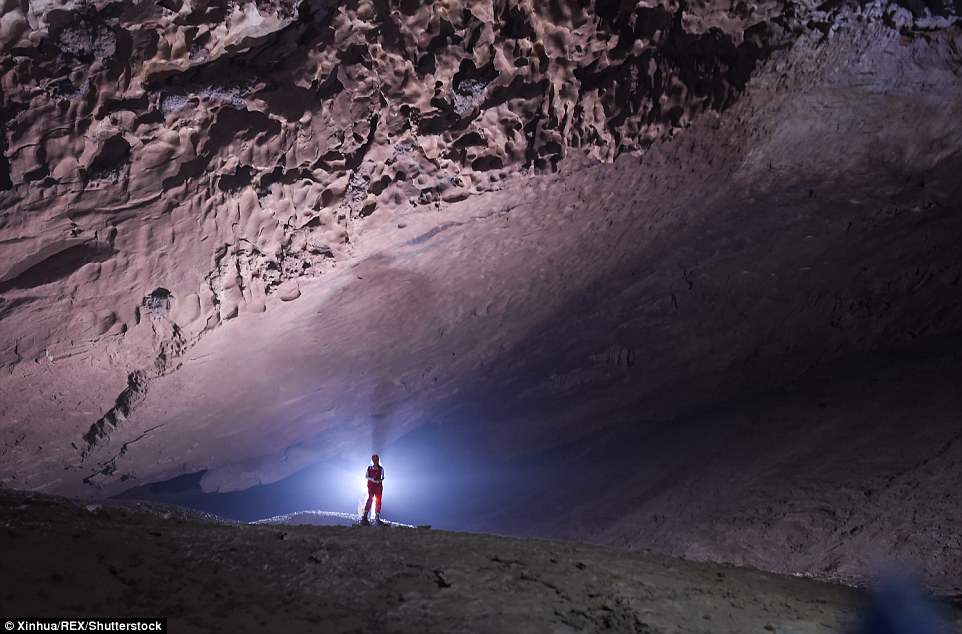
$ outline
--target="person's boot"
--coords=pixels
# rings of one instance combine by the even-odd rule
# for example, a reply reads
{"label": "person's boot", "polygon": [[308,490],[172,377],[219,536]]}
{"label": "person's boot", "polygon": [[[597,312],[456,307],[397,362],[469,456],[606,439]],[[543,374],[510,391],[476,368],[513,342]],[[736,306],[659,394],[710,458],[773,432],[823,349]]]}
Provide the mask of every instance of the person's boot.
{"label": "person's boot", "polygon": [[382,525],[385,523],[381,521],[379,513],[375,513],[374,523],[377,525]]}
{"label": "person's boot", "polygon": [[362,517],[361,520],[361,524],[366,526],[370,525],[370,521],[369,521],[367,512],[365,512]]}

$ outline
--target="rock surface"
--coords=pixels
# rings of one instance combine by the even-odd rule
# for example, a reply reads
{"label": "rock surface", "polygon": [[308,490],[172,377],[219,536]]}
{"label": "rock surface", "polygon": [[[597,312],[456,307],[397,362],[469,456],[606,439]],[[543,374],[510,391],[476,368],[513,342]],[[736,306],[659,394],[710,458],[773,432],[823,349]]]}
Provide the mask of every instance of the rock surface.
{"label": "rock surface", "polygon": [[848,583],[860,583],[893,569],[918,571],[935,593],[962,597],[962,508],[956,483],[962,481],[962,429],[959,425],[962,397],[954,387],[962,382],[959,342],[939,341],[936,349],[915,350],[911,355],[877,355],[810,371],[808,378],[760,396],[749,396],[680,418],[652,418],[610,427],[590,441],[575,442],[501,469],[510,481],[530,483],[521,499],[470,511],[478,517],[464,526],[523,535],[550,536],[675,554],[694,559],[729,562],[785,573],[799,572]]}
{"label": "rock surface", "polygon": [[[603,447],[605,430],[651,420],[729,425],[747,438],[744,418],[719,414],[726,403],[760,397],[860,355],[945,345],[955,351],[962,326],[962,182],[962,90],[958,7],[940,4],[521,2],[116,2],[36,4],[7,0],[0,5],[0,366],[0,482],[10,487],[103,497],[137,484],[205,470],[204,488],[227,491],[275,480],[358,447],[384,447],[432,423],[473,429],[472,451],[516,459],[579,443]],[[957,425],[952,383],[932,382],[939,420],[913,436],[894,416],[874,435],[875,410],[857,407],[881,396],[868,368],[851,398],[830,417],[801,405],[767,429],[788,447],[731,492],[732,505],[696,523],[680,509],[709,509],[719,498],[710,483],[733,472],[723,460],[684,496],[655,502],[630,521],[592,526],[601,495],[590,488],[572,504],[574,537],[774,567],[796,525],[800,553],[822,540],[822,515],[856,507],[863,482],[927,483],[911,504],[886,503],[875,517],[878,530],[918,554],[936,545],[938,561],[917,557],[940,584],[960,587]],[[751,553],[708,526],[733,507],[750,543],[772,520],[759,510],[783,495],[792,516]],[[859,577],[867,572],[858,548],[837,556],[792,559],[795,572]],[[836,474],[822,481],[798,482],[797,465]],[[836,498],[823,492],[850,472],[857,482]],[[847,545],[859,518],[830,529]],[[655,443],[644,443],[636,459],[655,463]],[[898,477],[937,464],[925,480]],[[948,356],[945,374],[957,377],[958,357]],[[825,450],[793,453],[797,441]],[[651,528],[670,514],[664,534]],[[700,454],[681,468],[705,465]]]}
{"label": "rock surface", "polygon": [[248,526],[206,522],[156,509],[150,512],[121,505],[83,506],[44,496],[30,497],[0,495],[1,592],[7,618],[52,614],[60,616],[168,616],[171,632],[239,631],[332,632],[367,631],[394,632],[556,632],[613,630],[623,632],[740,632],[753,631],[834,632],[853,622],[858,596],[850,588],[724,566],[694,563],[648,554],[628,554],[598,547],[480,535],[379,527]]}

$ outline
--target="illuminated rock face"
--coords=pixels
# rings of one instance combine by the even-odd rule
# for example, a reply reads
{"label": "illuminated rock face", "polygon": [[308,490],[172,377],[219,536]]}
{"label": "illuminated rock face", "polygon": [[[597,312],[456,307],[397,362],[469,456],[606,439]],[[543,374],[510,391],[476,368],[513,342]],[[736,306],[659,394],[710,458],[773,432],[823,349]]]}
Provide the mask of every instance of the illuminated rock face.
{"label": "illuminated rock face", "polygon": [[[453,426],[480,456],[517,457],[592,438],[617,422],[673,420],[782,387],[849,356],[913,347],[960,332],[960,166],[962,106],[955,7],[871,4],[841,8],[778,2],[637,6],[624,2],[401,2],[67,4],[60,7],[4,3],[0,32],[0,148],[0,365],[0,479],[6,486],[104,496],[136,484],[206,469],[205,488],[225,491],[276,480],[312,463],[389,444],[428,423]],[[912,449],[921,455],[952,440],[940,426]],[[695,555],[732,559],[713,534]],[[614,526],[590,529],[616,542],[635,529]],[[882,461],[864,473],[887,474],[895,462]],[[684,551],[682,528],[668,548]]]}

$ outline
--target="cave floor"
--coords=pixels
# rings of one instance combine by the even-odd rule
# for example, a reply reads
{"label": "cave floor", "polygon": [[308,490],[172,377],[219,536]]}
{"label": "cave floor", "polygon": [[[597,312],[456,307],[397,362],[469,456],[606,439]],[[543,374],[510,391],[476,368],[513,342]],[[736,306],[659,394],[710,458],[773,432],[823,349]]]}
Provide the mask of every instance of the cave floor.
{"label": "cave floor", "polygon": [[842,632],[854,618],[860,595],[850,588],[799,578],[586,545],[424,529],[253,525],[226,523],[183,509],[135,503],[89,504],[57,497],[0,492],[0,599],[3,616],[168,616],[169,631],[386,632],[553,632],[609,630],[623,632]]}

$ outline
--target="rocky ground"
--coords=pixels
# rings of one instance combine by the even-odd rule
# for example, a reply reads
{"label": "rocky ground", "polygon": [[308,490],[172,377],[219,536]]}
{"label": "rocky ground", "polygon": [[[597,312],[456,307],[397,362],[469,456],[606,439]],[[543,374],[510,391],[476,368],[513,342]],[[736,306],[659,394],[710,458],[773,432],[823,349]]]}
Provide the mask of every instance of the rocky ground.
{"label": "rocky ground", "polygon": [[936,593],[962,596],[962,500],[957,484],[962,481],[962,394],[953,387],[962,383],[962,347],[957,339],[943,339],[900,354],[877,354],[810,370],[804,380],[677,419],[653,418],[611,428],[603,434],[503,468],[505,480],[515,482],[514,503],[500,499],[488,509],[474,507],[475,528],[528,536],[557,537],[630,548],[646,548],[694,559],[723,561],[789,574],[799,573],[856,584],[889,566],[913,568]]}
{"label": "rocky ground", "polygon": [[[104,498],[138,485],[198,472],[205,492],[224,492],[279,481],[305,468],[392,447],[424,432],[446,440],[432,456],[470,452],[487,474],[561,455],[545,478],[581,486],[576,499],[512,485],[503,489],[542,501],[546,512],[489,519],[493,527],[848,579],[864,578],[878,553],[905,555],[939,586],[961,588],[959,354],[876,368],[876,354],[929,352],[962,334],[962,125],[962,42],[958,2],[613,2],[505,0],[419,3],[406,0],[32,3],[2,0],[0,21],[0,482],[11,488]],[[630,472],[610,470],[612,446],[626,453]],[[623,482],[631,500],[611,489]]]}
{"label": "rocky ground", "polygon": [[0,595],[3,616],[94,615],[167,616],[172,632],[253,631],[318,632],[571,632],[576,631],[659,632],[840,632],[853,623],[861,598],[848,587],[742,569],[586,545],[421,529],[251,525],[228,523],[169,507],[139,504],[84,504],[60,498],[5,492],[0,499]]}
{"label": "rocky ground", "polygon": [[[291,513],[287,513],[256,520],[249,523],[257,525],[308,525],[331,526],[353,526],[361,522],[361,515],[354,513],[314,510],[309,510]],[[382,517],[380,521],[382,525],[393,527],[410,528],[430,528],[430,525],[423,525],[416,527],[412,525],[395,522]]]}

